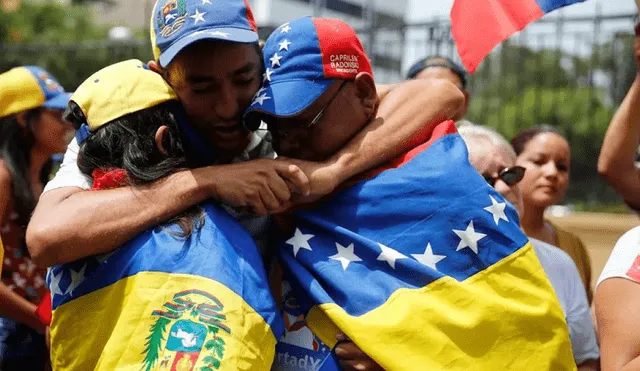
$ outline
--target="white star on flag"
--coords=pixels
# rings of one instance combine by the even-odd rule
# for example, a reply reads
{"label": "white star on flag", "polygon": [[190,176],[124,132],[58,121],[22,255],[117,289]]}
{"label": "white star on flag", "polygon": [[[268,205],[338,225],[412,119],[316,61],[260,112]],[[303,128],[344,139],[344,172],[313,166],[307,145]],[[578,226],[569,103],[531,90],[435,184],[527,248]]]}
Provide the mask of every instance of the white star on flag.
{"label": "white star on flag", "polygon": [[255,97],[257,97],[261,95],[266,89],[265,87],[261,87],[258,91],[254,96]]}
{"label": "white star on flag", "polygon": [[274,71],[269,69],[270,68],[266,68],[265,72],[263,74],[263,82],[270,82],[271,80],[271,75],[272,75]]}
{"label": "white star on flag", "polygon": [[294,257],[297,257],[297,253],[298,253],[300,249],[305,249],[311,251],[313,251],[308,241],[315,236],[311,234],[303,234],[297,227],[295,233],[293,237],[286,241],[286,243],[292,245],[293,249]]}
{"label": "white star on flag", "polygon": [[340,262],[345,272],[351,262],[358,262],[363,260],[354,254],[354,244],[350,244],[349,246],[345,247],[336,242],[337,254],[330,257],[329,258]]}
{"label": "white star on flag", "polygon": [[380,255],[378,256],[377,261],[385,261],[395,270],[395,266],[396,260],[400,259],[404,259],[409,258],[396,250],[379,243],[378,244],[382,251]]}
{"label": "white star on flag", "polygon": [[71,277],[72,281],[70,285],[66,288],[65,294],[72,294],[74,289],[78,287],[80,283],[81,283],[85,280],[85,276],[84,273],[86,268],[86,264],[78,271],[70,270]]}
{"label": "white star on flag", "polygon": [[483,208],[488,212],[492,214],[495,222],[497,226],[501,219],[509,223],[509,221],[505,213],[506,204],[505,202],[499,203],[491,196],[489,196],[493,205]]}
{"label": "white star on flag", "polygon": [[469,248],[477,254],[478,254],[478,241],[486,236],[486,234],[476,232],[474,228],[473,221],[471,221],[466,230],[452,230],[461,240],[458,245],[456,251],[459,251],[465,248]]}
{"label": "white star on flag", "polygon": [[432,247],[429,242],[423,254],[411,254],[418,262],[435,270],[437,270],[436,264],[447,257],[443,255],[437,255],[433,253]]}
{"label": "white star on flag", "polygon": [[59,295],[64,295],[59,286],[60,279],[61,279],[63,275],[63,271],[61,270],[59,274],[57,276],[53,273],[51,274],[50,289],[52,296]]}
{"label": "white star on flag", "polygon": [[204,15],[208,13],[207,12],[203,12],[201,13],[196,7],[195,14],[189,17],[193,19],[194,19],[194,24],[198,24],[199,21],[205,22]]}
{"label": "white star on flag", "polygon": [[288,51],[288,48],[292,43],[285,39],[280,43],[279,44],[279,51],[286,50]]}
{"label": "white star on flag", "polygon": [[255,105],[257,103],[261,105],[263,105],[265,100],[268,100],[272,98],[268,96],[267,97],[266,93],[263,95],[259,96],[255,98],[254,98],[252,105]]}
{"label": "white star on flag", "polygon": [[202,1],[202,5],[203,5],[207,4],[212,5],[211,0],[200,0]]}
{"label": "white star on flag", "polygon": [[276,66],[280,66],[280,61],[283,57],[278,55],[276,51],[276,53],[270,59],[272,66],[271,66],[272,68]]}
{"label": "white star on flag", "polygon": [[291,32],[291,28],[289,23],[284,24],[281,28],[281,31],[279,32],[284,33],[285,33],[285,34],[289,32],[290,30]]}

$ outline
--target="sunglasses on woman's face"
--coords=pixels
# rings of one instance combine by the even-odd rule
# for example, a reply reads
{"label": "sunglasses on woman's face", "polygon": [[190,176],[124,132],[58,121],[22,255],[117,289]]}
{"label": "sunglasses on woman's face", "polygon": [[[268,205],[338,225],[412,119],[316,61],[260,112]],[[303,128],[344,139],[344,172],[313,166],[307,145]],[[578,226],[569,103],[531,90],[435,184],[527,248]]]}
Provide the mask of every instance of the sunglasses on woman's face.
{"label": "sunglasses on woman's face", "polygon": [[497,176],[487,175],[483,174],[483,176],[489,185],[495,188],[495,184],[498,179],[500,179],[509,186],[513,186],[518,183],[523,179],[525,172],[526,168],[519,166],[513,166],[515,167],[506,168],[500,171]]}

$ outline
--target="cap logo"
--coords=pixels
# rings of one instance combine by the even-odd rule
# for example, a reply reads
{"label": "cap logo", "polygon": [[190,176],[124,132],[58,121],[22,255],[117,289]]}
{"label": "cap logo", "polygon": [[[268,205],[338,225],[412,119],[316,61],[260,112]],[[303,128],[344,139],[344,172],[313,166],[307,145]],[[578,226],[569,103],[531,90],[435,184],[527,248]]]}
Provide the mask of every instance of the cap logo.
{"label": "cap logo", "polygon": [[357,55],[339,54],[330,55],[330,68],[339,73],[347,73],[351,74],[353,73],[357,74],[359,70],[359,63]]}
{"label": "cap logo", "polygon": [[156,20],[160,35],[166,38],[174,34],[180,30],[184,24],[187,17],[186,4],[186,0],[168,0],[164,6],[158,10],[157,16]]}
{"label": "cap logo", "polygon": [[62,86],[50,77],[50,75],[45,72],[41,72],[38,74],[38,78],[44,83],[45,87],[45,89],[51,92],[63,91],[63,90]]}

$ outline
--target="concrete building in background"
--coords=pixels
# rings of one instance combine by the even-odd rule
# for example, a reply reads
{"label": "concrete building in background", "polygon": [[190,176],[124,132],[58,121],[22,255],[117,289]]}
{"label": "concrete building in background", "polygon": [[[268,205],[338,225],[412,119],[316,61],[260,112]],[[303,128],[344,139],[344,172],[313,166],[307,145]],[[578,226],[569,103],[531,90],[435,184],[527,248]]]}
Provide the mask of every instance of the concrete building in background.
{"label": "concrete building in background", "polygon": [[402,79],[401,69],[402,65],[403,39],[401,30],[404,23],[404,17],[410,0],[396,0],[392,1],[382,0],[249,0],[260,29],[260,37],[265,38],[278,26],[290,20],[304,16],[309,15],[342,19],[351,25],[358,33],[373,63],[374,74],[378,82],[396,82]]}

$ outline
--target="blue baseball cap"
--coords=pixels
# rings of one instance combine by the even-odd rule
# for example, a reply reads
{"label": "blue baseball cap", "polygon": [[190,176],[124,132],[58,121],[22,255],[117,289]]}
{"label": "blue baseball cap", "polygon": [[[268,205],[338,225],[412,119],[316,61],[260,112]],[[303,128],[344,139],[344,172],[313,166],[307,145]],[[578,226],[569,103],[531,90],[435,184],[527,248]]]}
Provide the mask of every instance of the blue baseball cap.
{"label": "blue baseball cap", "polygon": [[257,27],[250,7],[247,0],[157,0],[151,17],[151,40],[155,59],[162,67],[166,67],[178,53],[191,44],[203,40],[221,40],[240,43],[258,43]]}
{"label": "blue baseball cap", "polygon": [[289,117],[298,114],[307,108],[314,102],[338,79],[354,79],[361,71],[373,75],[371,64],[355,31],[344,21],[336,19],[304,17],[299,19],[286,23],[275,30],[266,41],[263,50],[264,59],[266,68],[263,75],[263,84],[245,113],[246,127],[255,127],[255,120],[250,115],[256,111],[280,117]]}
{"label": "blue baseball cap", "polygon": [[66,92],[54,77],[50,73],[39,67],[33,66],[23,66],[14,68],[4,73],[0,74],[0,103],[0,117],[4,117],[24,111],[40,107],[63,110],[67,107],[71,94]]}

